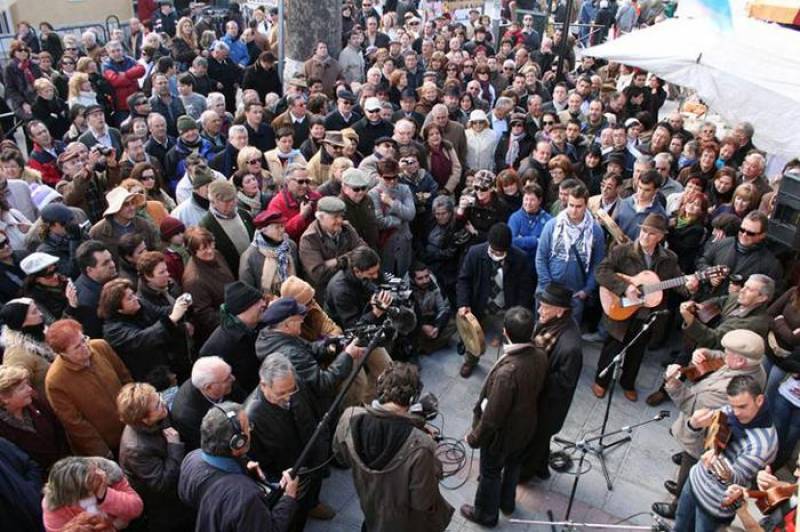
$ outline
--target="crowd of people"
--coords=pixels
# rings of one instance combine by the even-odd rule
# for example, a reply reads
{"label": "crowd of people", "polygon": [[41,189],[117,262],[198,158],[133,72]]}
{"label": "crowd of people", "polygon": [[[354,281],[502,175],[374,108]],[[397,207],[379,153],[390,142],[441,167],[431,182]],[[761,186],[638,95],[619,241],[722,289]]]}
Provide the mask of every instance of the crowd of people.
{"label": "crowd of people", "polygon": [[[524,10],[497,36],[477,9],[461,22],[414,0],[344,0],[341,42],[317,43],[298,74],[283,81],[277,70],[277,9],[258,8],[245,16],[235,2],[222,22],[185,2],[139,2],[139,16],[104,42],[94,32],[61,36],[48,24],[19,23],[3,74],[6,103],[22,124],[26,143],[0,141],[0,344],[0,516],[4,530],[303,530],[308,519],[333,519],[323,488],[331,467],[350,467],[369,531],[445,530],[455,511],[438,490],[442,471],[429,425],[410,411],[423,389],[417,360],[455,345],[464,361],[455,371],[467,380],[480,364],[489,371],[473,410],[474,422],[465,442],[480,451],[480,477],[474,503],[459,508],[465,519],[490,527],[515,510],[516,484],[550,477],[550,440],[565,424],[583,365],[583,345],[603,345],[591,392],[600,399],[619,384],[627,401],[638,402],[637,375],[648,348],[679,345],[648,405],[672,400],[681,413],[675,423],[677,479],[664,482],[674,501],[653,503],[653,511],[673,520],[677,531],[714,530],[731,522],[737,509],[722,502],[752,486],[779,486],[774,472],[791,461],[800,433],[800,298],[793,264],[767,242],[781,176],[765,176],[766,156],[753,145],[754,128],[743,121],[722,136],[713,122],[690,131],[681,112],[663,112],[668,87],[654,74],[576,54],[581,45],[664,18],[661,4],[585,0],[576,14],[584,24],[604,24],[605,32],[573,35],[557,24],[542,35]],[[645,270],[674,283],[657,304],[617,318],[605,306],[605,296],[637,303],[646,292],[636,277]],[[494,365],[456,336],[455,320],[476,319],[489,347],[503,353]],[[704,436],[722,412],[733,433],[726,447],[708,449]],[[626,345],[629,351],[617,384],[603,370]],[[503,3],[504,15],[532,7],[519,0]],[[378,329],[385,340],[369,354],[364,346]],[[686,379],[686,369],[711,366],[704,378]],[[289,472],[308,444],[302,469]],[[341,407],[324,417],[342,391]],[[741,520],[760,526],[744,509]],[[562,4],[553,19],[564,21]],[[783,171],[800,169],[795,159]]]}

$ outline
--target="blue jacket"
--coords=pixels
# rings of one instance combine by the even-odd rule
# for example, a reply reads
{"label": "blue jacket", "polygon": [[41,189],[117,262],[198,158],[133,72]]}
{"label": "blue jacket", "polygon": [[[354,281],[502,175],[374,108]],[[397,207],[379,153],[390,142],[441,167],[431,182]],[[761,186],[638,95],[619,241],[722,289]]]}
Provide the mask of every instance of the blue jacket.
{"label": "blue jacket", "polygon": [[509,217],[508,224],[512,232],[512,244],[523,251],[528,255],[531,270],[535,275],[536,269],[536,253],[539,240],[546,223],[553,217],[541,207],[536,214],[528,214],[524,209],[520,208]]}
{"label": "blue jacket", "polygon": [[567,262],[552,256],[553,234],[557,218],[553,218],[546,223],[539,239],[539,243],[536,255],[536,269],[538,276],[537,293],[541,292],[552,282],[557,282],[576,292],[581,290],[590,295],[597,287],[594,271],[605,255],[605,236],[601,227],[595,222],[592,227],[593,233],[593,242],[591,255],[588,267],[588,276],[579,266],[573,253]]}
{"label": "blue jacket", "polygon": [[619,201],[613,217],[622,230],[630,239],[635,241],[638,237],[640,225],[649,214],[653,213],[660,214],[667,218],[666,210],[657,199],[654,199],[653,204],[641,212],[637,212],[635,208],[635,194]]}
{"label": "blue jacket", "polygon": [[42,472],[39,466],[25,453],[8,440],[0,437],[0,520],[3,524],[3,530],[7,532],[34,532],[43,531],[40,498],[42,483],[41,479]]}
{"label": "blue jacket", "polygon": [[246,44],[239,39],[233,39],[227,34],[220,40],[225,43],[230,49],[229,56],[232,61],[243,67],[247,66],[249,62],[249,53]]}

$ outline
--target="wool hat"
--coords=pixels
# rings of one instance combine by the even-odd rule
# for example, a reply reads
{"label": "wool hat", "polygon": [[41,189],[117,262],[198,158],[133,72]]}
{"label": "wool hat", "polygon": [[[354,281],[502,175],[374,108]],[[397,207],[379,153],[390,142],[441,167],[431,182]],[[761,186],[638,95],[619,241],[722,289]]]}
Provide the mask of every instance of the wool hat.
{"label": "wool hat", "polygon": [[667,234],[669,230],[667,218],[663,215],[658,213],[650,213],[640,225],[640,227],[646,227],[654,230],[659,232],[663,234]]}
{"label": "wool hat", "polygon": [[367,187],[369,183],[365,173],[357,168],[349,168],[343,172],[342,177],[342,183],[350,187]]}
{"label": "wool hat", "polygon": [[66,205],[59,203],[50,203],[40,211],[40,215],[43,222],[48,223],[59,223],[62,225],[66,225],[73,220],[74,216],[72,211]]}
{"label": "wool hat", "polygon": [[293,298],[303,305],[309,305],[315,296],[315,289],[307,282],[296,276],[289,276],[282,284],[280,288],[280,296]]}
{"label": "wool hat", "polygon": [[159,228],[162,241],[168,241],[175,235],[183,233],[186,229],[186,228],[182,221],[171,216],[166,216],[162,221]]}
{"label": "wool hat", "polygon": [[317,211],[332,214],[340,214],[345,212],[346,206],[342,200],[335,196],[326,196],[317,201]]}
{"label": "wool hat", "polygon": [[765,352],[765,344],[763,338],[755,332],[745,329],[738,329],[727,332],[722,338],[721,345],[737,354],[754,361],[761,361]]}
{"label": "wool hat", "polygon": [[263,299],[262,293],[253,287],[241,281],[236,281],[225,285],[224,291],[224,303],[228,312],[233,315],[237,315],[245,311]]}
{"label": "wool hat", "polygon": [[26,297],[10,300],[0,308],[0,321],[1,321],[12,330],[20,330],[22,327],[29,309],[30,305],[34,303],[32,299]]}
{"label": "wool hat", "polygon": [[282,297],[274,300],[267,308],[262,315],[261,322],[268,326],[277,324],[293,316],[304,316],[307,311],[307,307],[299,303],[295,298],[289,297]]}
{"label": "wool hat", "polygon": [[194,177],[192,182],[192,186],[195,191],[205,185],[212,183],[215,179],[213,172],[206,166],[199,166],[194,173]]}
{"label": "wool hat", "polygon": [[550,305],[562,308],[571,308],[573,293],[570,289],[558,283],[549,283],[544,290],[538,296],[539,301]]}
{"label": "wool hat", "polygon": [[177,120],[176,125],[177,129],[180,134],[193,129],[199,129],[196,121],[191,117],[187,115],[181,115]]}
{"label": "wool hat", "polygon": [[265,227],[271,224],[285,224],[287,220],[282,212],[275,210],[264,210],[257,215],[253,221],[255,227],[258,229]]}
{"label": "wool hat", "polygon": [[26,275],[32,275],[42,271],[54,264],[58,263],[59,257],[42,252],[34,252],[23,259],[20,263],[20,267]]}
{"label": "wool hat", "polygon": [[500,222],[493,225],[489,230],[487,240],[492,249],[502,252],[507,251],[510,249],[512,241],[512,234],[508,225],[504,223]]}

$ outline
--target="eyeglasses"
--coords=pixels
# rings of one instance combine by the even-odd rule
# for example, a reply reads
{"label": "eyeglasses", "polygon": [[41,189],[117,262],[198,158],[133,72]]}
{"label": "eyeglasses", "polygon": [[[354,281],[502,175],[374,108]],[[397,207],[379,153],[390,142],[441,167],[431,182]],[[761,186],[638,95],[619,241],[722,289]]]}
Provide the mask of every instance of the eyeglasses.
{"label": "eyeglasses", "polygon": [[543,125],[553,125],[556,123],[553,121],[543,121]]}
{"label": "eyeglasses", "polygon": [[360,186],[356,187],[350,187],[353,191],[354,192],[363,192],[367,190],[367,187],[365,186]]}
{"label": "eyeglasses", "polygon": [[503,70],[509,71],[513,71],[514,69],[514,67],[503,67]]}
{"label": "eyeglasses", "polygon": [[474,65],[472,64],[465,63],[461,65],[463,66],[461,67],[466,68],[474,68]]}
{"label": "eyeglasses", "polygon": [[354,105],[353,102],[352,102],[345,100],[340,100],[340,103],[343,105],[351,106]]}
{"label": "eyeglasses", "polygon": [[385,176],[381,176],[382,179],[389,181],[396,180],[398,176],[394,175],[387,175]]}
{"label": "eyeglasses", "polygon": [[50,267],[45,270],[38,273],[37,276],[39,277],[48,278],[46,277],[51,277],[57,274],[57,268],[55,267]]}
{"label": "eyeglasses", "polygon": [[374,109],[370,110],[366,110],[366,112],[370,114],[375,113],[377,113],[381,110],[379,109]]}
{"label": "eyeglasses", "polygon": [[407,158],[409,159],[402,159],[398,162],[401,164],[403,164],[410,165],[415,164],[418,162],[417,160],[412,158]]}
{"label": "eyeglasses", "polygon": [[146,180],[155,179],[155,175],[153,174],[142,174],[141,177],[142,180]]}
{"label": "eyeglasses", "polygon": [[760,235],[763,233],[761,232],[757,232],[751,231],[743,228],[739,228],[739,233],[741,233],[751,237],[755,237]]}
{"label": "eyeglasses", "polygon": [[473,188],[477,191],[485,192],[490,190],[490,187],[480,186],[476,186]]}
{"label": "eyeglasses", "polygon": [[307,185],[311,183],[311,180],[309,179],[292,179],[299,185]]}
{"label": "eyeglasses", "polygon": [[251,164],[249,165],[256,164],[260,164],[261,162],[261,160],[259,159],[254,159],[247,161],[247,164]]}
{"label": "eyeglasses", "polygon": [[62,66],[74,66],[75,64],[74,62],[70,61],[62,61]]}

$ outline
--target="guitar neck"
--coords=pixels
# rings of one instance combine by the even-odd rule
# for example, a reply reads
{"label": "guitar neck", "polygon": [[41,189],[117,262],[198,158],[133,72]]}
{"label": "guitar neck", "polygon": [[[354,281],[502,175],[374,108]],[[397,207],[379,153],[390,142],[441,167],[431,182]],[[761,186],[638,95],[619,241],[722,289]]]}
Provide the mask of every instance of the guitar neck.
{"label": "guitar neck", "polygon": [[682,276],[652,284],[643,286],[642,289],[643,293],[646,294],[660,291],[673,288],[684,285],[688,276]]}

